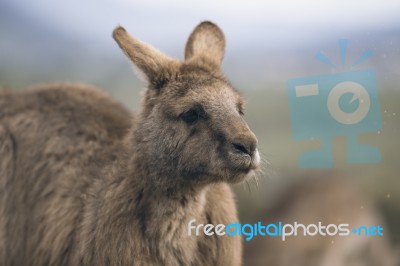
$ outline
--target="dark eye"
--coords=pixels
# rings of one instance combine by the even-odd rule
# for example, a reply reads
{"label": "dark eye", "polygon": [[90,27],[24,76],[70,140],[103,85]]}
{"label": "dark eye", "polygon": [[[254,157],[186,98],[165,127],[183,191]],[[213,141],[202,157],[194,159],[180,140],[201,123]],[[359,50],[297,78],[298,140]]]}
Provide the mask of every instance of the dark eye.
{"label": "dark eye", "polygon": [[244,110],[243,109],[239,109],[238,111],[241,116],[244,116]]}
{"label": "dark eye", "polygon": [[181,119],[188,124],[192,124],[194,123],[200,119],[200,113],[199,115],[198,111],[192,109],[186,112],[181,115]]}

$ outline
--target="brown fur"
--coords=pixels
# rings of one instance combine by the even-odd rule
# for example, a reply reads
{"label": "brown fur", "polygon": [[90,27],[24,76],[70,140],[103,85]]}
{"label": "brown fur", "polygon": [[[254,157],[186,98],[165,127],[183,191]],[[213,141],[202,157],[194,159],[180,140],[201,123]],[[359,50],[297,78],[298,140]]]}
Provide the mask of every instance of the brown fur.
{"label": "brown fur", "polygon": [[259,164],[256,138],[242,118],[243,99],[224,78],[219,69],[225,46],[223,34],[219,28],[210,22],[203,22],[194,30],[186,46],[186,61],[180,62],[131,37],[119,26],[112,35],[126,54],[145,75],[149,83],[140,112],[134,117],[124,108],[99,90],[83,85],[61,84],[37,87],[21,92],[2,91],[0,95],[0,265],[241,265],[241,237],[187,236],[187,222],[193,218],[198,223],[227,224],[238,220],[232,192],[227,183],[239,182],[248,176]]}

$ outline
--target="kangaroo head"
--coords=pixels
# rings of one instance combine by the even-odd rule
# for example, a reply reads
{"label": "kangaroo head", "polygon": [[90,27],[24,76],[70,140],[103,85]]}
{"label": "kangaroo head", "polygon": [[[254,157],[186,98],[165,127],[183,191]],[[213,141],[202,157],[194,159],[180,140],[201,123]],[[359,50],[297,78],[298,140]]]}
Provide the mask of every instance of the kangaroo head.
{"label": "kangaroo head", "polygon": [[221,30],[214,24],[210,22],[203,22],[196,27],[188,39],[185,50],[185,60],[181,62],[166,55],[146,44],[130,36],[123,27],[118,27],[114,30],[113,37],[125,53],[145,76],[149,84],[144,97],[143,108],[140,112],[134,134],[135,148],[149,168],[159,169],[166,178],[177,178],[186,182],[196,182],[205,183],[225,181],[232,183],[241,181],[259,166],[260,159],[257,147],[257,139],[243,118],[243,98],[222,75],[220,67],[224,55],[225,39]]}

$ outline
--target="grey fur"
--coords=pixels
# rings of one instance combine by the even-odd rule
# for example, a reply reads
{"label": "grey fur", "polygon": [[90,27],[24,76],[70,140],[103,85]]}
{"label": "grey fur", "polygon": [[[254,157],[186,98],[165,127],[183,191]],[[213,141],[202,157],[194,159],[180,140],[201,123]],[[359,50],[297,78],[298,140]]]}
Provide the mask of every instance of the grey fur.
{"label": "grey fur", "polygon": [[135,116],[98,89],[89,86],[72,84],[57,84],[34,87],[20,92],[2,91],[0,97],[0,265],[241,265],[241,237],[187,236],[187,224],[190,219],[196,219],[197,223],[230,223],[238,220],[233,195],[228,184],[242,181],[256,169],[259,163],[256,139],[241,116],[243,99],[224,78],[219,69],[224,51],[225,41],[221,30],[212,22],[203,22],[194,30],[186,46],[187,61],[180,62],[129,36],[121,26],[112,34],[120,46],[132,61],[147,77],[149,84],[146,90],[141,109]]}

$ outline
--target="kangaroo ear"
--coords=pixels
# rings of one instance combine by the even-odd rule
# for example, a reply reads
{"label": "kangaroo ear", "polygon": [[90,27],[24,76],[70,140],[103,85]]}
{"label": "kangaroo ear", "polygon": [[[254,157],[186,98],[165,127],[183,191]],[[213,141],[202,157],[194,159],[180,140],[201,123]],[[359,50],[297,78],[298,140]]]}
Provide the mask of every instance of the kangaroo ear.
{"label": "kangaroo ear", "polygon": [[168,83],[169,78],[172,74],[173,70],[177,67],[178,61],[169,57],[163,53],[149,45],[138,40],[129,35],[123,27],[119,26],[113,31],[113,37],[123,51],[131,60],[145,75],[150,83],[154,85],[156,88],[165,86],[167,81]]}
{"label": "kangaroo ear", "polygon": [[225,38],[223,33],[219,27],[213,23],[208,21],[206,21],[199,24],[193,31],[189,37],[186,45],[185,52],[185,60],[189,60],[193,58],[204,60],[215,65],[216,67],[220,67],[224,55],[225,45]]}

